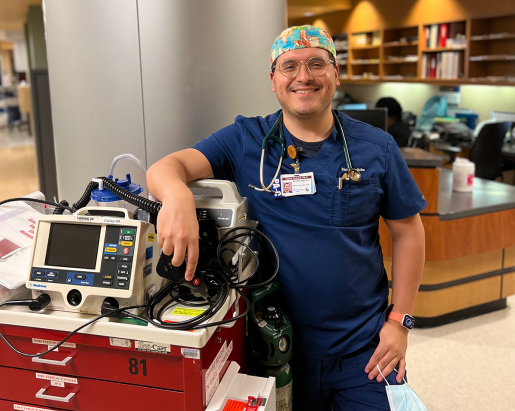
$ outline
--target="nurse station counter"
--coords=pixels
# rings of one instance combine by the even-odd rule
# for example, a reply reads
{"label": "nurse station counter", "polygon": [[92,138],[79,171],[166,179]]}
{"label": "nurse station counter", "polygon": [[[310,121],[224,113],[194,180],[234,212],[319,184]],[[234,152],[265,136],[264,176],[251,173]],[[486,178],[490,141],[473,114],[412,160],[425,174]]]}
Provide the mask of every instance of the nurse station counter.
{"label": "nurse station counter", "polygon": [[[452,192],[452,170],[438,167],[443,163],[441,157],[416,148],[402,148],[401,152],[420,190],[427,200],[428,206],[420,214],[425,229],[426,249],[424,272],[414,308],[417,327],[433,327],[506,307],[506,297],[515,294],[515,186],[474,178],[473,193]],[[391,281],[391,238],[385,224],[381,219],[379,230],[385,266]]]}

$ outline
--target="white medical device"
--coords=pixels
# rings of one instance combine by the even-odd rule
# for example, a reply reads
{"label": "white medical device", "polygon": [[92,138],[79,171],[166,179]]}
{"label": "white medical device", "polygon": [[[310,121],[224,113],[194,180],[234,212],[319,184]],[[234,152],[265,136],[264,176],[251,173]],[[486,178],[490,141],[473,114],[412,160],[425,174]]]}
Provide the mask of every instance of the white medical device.
{"label": "white medical device", "polygon": [[188,186],[194,193],[197,216],[197,220],[204,220],[209,219],[214,221],[219,231],[219,239],[223,236],[228,229],[238,226],[249,226],[248,205],[247,198],[241,196],[238,191],[235,183],[224,180],[206,179],[189,182]]}
{"label": "white medical device", "polygon": [[102,304],[105,299],[110,297],[112,303],[120,308],[144,304],[148,301],[148,297],[161,288],[165,280],[156,274],[155,267],[160,254],[153,225],[143,221],[133,220],[126,209],[118,208],[85,207],[79,210],[73,215],[41,215],[36,223],[33,245],[26,285],[31,290],[34,298],[43,293],[48,294],[52,300],[47,309],[59,310],[95,314],[100,314]]}

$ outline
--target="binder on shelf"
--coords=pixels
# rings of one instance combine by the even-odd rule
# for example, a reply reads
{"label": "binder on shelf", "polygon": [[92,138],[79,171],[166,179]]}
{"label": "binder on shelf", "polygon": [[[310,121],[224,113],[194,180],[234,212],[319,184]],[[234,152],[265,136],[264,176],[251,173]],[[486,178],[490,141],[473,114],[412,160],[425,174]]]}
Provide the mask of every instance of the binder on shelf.
{"label": "binder on shelf", "polygon": [[440,27],[440,31],[439,42],[438,47],[445,47],[446,45],[446,41],[448,37],[448,35],[449,29],[448,24],[441,24]]}
{"label": "binder on shelf", "polygon": [[429,71],[430,75],[427,77],[431,78],[435,78],[436,72],[436,53],[432,53],[431,56],[430,70]]}
{"label": "binder on shelf", "polygon": [[421,76],[423,79],[427,78],[427,66],[428,54],[426,53],[424,53],[422,57],[422,65]]}
{"label": "binder on shelf", "polygon": [[438,43],[438,34],[439,28],[438,24],[434,24],[432,25],[431,26],[430,44],[430,48],[436,48]]}
{"label": "binder on shelf", "polygon": [[430,26],[425,26],[425,47],[426,49],[430,48]]}

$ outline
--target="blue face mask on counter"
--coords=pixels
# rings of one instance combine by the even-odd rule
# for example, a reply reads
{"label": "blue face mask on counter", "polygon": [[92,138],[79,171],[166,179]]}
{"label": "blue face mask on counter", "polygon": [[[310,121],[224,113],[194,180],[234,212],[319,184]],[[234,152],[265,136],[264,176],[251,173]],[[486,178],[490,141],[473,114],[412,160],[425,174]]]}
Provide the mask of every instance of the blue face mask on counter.
{"label": "blue face mask on counter", "polygon": [[390,385],[377,365],[377,367],[380,373],[387,385],[386,390],[391,411],[429,411],[422,401],[407,383],[404,378],[404,384],[400,385]]}

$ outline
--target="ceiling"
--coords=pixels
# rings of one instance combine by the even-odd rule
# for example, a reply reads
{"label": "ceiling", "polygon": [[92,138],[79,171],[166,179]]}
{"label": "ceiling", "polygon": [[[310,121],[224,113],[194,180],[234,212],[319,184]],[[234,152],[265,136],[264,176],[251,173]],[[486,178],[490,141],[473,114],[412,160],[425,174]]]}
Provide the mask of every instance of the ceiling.
{"label": "ceiling", "polygon": [[[344,10],[348,10],[352,7],[351,0],[288,0],[288,4],[287,8],[289,21],[310,15],[315,15]],[[0,0],[0,30],[23,30],[23,25],[25,21],[27,10],[29,5],[41,5],[43,0]]]}
{"label": "ceiling", "polygon": [[351,0],[288,0],[287,13],[288,11],[288,20],[294,20],[303,17],[316,15],[351,9]]}
{"label": "ceiling", "polygon": [[0,0],[0,30],[23,30],[23,26],[26,19],[27,10],[29,5],[41,5],[42,0]]}

